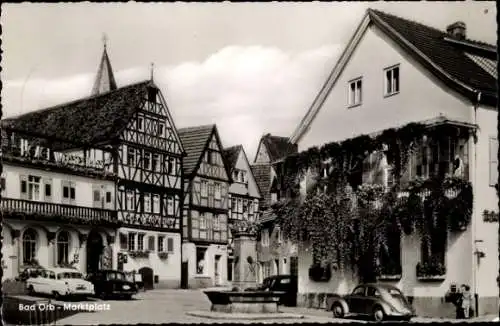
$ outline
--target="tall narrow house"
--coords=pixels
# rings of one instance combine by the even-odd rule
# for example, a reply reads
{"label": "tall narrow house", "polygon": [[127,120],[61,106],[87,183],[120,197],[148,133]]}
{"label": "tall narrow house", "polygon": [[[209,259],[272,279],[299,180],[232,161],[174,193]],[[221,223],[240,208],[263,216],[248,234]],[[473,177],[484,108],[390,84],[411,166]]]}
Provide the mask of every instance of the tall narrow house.
{"label": "tall narrow house", "polygon": [[183,287],[195,288],[222,285],[227,282],[227,258],[229,187],[231,180],[229,169],[222,156],[223,148],[215,125],[207,125],[180,129],[179,133],[187,153],[183,167],[185,178],[184,182],[185,192],[183,218],[183,265],[182,269]]}
{"label": "tall narrow house", "polygon": [[257,245],[258,259],[261,267],[259,277],[261,280],[266,277],[273,275],[290,274],[297,275],[298,271],[298,259],[295,245],[285,240],[279,226],[274,223],[276,218],[272,210],[271,206],[286,196],[286,189],[282,188],[284,174],[283,176],[280,163],[286,156],[297,152],[297,146],[290,143],[288,138],[266,134],[261,138],[252,169],[260,190],[261,198],[260,202],[261,210],[259,221],[262,226],[260,236]]}
{"label": "tall narrow house", "polygon": [[[113,268],[141,273],[146,288],[161,287],[180,287],[181,243],[182,164],[184,152],[180,139],[162,94],[153,81],[149,80],[117,88],[106,49],[105,49],[91,96],[71,102],[20,116],[10,121],[11,127],[53,139],[49,146],[84,162],[96,160],[102,163],[104,170],[116,176],[112,195],[105,194],[103,199],[100,184],[93,186],[92,199],[93,204],[100,207],[102,201],[106,202],[115,201],[117,218],[122,225],[112,246]],[[87,264],[84,272],[88,273],[103,267],[97,260],[95,264]],[[71,140],[74,145],[62,147],[58,139]],[[91,256],[99,257],[102,253],[97,245]]]}
{"label": "tall narrow house", "polygon": [[[232,182],[229,189],[229,226],[238,221],[257,221],[259,214],[259,208],[260,194],[257,183],[253,175],[250,164],[242,145],[238,145],[224,149],[224,158],[229,167],[232,178]],[[234,263],[233,246],[231,232],[229,227],[229,239],[228,243],[229,255],[227,275],[228,275],[228,282],[233,280]]]}

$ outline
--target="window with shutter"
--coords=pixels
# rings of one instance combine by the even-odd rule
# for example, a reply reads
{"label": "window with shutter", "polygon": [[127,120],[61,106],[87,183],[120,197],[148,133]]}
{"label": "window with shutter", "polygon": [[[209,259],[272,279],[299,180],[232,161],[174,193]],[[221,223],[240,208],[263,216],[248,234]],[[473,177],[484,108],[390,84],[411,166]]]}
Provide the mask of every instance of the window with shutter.
{"label": "window with shutter", "polygon": [[174,245],[173,238],[168,238],[167,241],[167,252],[169,253],[173,253],[174,251]]}
{"label": "window with shutter", "polygon": [[495,186],[498,182],[498,145],[499,147],[498,139],[490,136],[489,143],[489,185],[491,186]]}
{"label": "window with shutter", "polygon": [[154,245],[155,247],[155,237],[153,236],[149,236],[148,239],[148,250],[153,251],[155,250]]}

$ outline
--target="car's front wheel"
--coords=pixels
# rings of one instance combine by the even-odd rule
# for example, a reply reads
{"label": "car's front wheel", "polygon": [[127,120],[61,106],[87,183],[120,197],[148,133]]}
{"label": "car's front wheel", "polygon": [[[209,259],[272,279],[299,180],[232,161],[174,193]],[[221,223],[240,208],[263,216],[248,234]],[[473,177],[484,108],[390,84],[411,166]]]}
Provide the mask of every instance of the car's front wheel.
{"label": "car's front wheel", "polygon": [[57,291],[53,291],[52,293],[54,297],[55,300],[60,300],[61,298],[61,296],[59,292]]}
{"label": "car's front wheel", "polygon": [[345,312],[343,306],[339,303],[334,303],[331,309],[333,313],[333,317],[336,318],[342,318],[345,316]]}
{"label": "car's front wheel", "polygon": [[374,321],[379,322],[384,320],[385,318],[385,313],[381,307],[379,306],[378,306],[373,309],[373,317]]}

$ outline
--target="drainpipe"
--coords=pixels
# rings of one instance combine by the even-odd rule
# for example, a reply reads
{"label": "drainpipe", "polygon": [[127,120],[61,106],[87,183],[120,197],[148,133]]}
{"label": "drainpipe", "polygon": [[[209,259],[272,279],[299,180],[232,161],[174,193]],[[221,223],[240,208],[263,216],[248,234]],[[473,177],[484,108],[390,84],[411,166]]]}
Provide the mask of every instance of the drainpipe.
{"label": "drainpipe", "polygon": [[[473,259],[472,267],[473,277],[474,297],[475,301],[475,314],[476,318],[479,314],[478,312],[479,308],[479,298],[477,282],[477,272],[479,260],[475,253],[476,249],[476,234],[477,210],[474,204],[472,215],[472,237]],[[472,148],[474,152],[473,155],[473,168],[474,168],[472,173],[473,177],[473,189],[477,189],[477,143],[476,139],[477,135],[475,135],[473,141]],[[476,96],[475,102],[473,106],[474,111],[473,114],[473,125],[476,126],[477,124],[477,112],[480,100],[481,100],[481,92],[476,90],[475,92]],[[477,190],[473,192],[475,200],[476,198]]]}

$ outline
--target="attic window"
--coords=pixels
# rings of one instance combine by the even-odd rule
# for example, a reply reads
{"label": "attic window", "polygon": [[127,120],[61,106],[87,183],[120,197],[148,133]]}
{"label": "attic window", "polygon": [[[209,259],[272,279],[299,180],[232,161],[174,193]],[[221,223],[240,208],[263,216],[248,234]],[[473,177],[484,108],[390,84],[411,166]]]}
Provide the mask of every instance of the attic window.
{"label": "attic window", "polygon": [[387,96],[393,95],[399,93],[400,81],[399,66],[396,66],[385,69],[385,88],[384,95]]}
{"label": "attic window", "polygon": [[348,106],[351,107],[361,105],[362,101],[362,78],[358,78],[358,79],[350,81],[349,83],[348,96],[349,94],[348,102]]}
{"label": "attic window", "polygon": [[152,87],[149,87],[148,90],[148,101],[156,103],[157,89]]}

